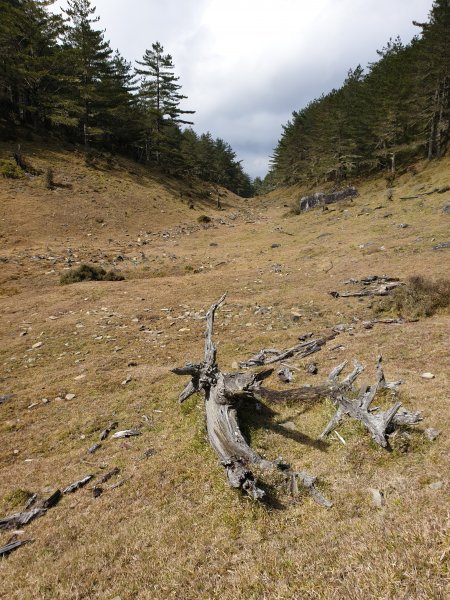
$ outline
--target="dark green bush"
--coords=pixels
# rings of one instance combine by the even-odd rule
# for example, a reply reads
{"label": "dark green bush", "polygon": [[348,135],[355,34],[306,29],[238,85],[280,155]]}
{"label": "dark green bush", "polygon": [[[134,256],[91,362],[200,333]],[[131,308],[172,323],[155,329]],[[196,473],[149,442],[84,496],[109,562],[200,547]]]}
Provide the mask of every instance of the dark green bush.
{"label": "dark green bush", "polygon": [[124,277],[113,271],[106,271],[102,268],[87,264],[83,264],[76,269],[74,269],[62,274],[60,280],[61,285],[65,285],[85,281],[119,281],[124,280]]}
{"label": "dark green bush", "polygon": [[210,223],[212,219],[209,216],[205,215],[200,215],[197,220],[199,223],[203,224]]}

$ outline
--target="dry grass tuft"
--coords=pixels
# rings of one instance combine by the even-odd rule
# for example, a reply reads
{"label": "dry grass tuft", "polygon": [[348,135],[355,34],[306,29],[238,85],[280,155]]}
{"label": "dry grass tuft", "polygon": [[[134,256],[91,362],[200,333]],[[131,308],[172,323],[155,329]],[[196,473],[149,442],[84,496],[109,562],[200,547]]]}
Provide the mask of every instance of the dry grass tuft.
{"label": "dry grass tuft", "polygon": [[430,317],[440,310],[450,307],[450,279],[441,278],[434,280],[420,276],[411,276],[405,285],[397,287],[391,295],[383,299],[377,310],[393,313],[402,317],[411,318]]}

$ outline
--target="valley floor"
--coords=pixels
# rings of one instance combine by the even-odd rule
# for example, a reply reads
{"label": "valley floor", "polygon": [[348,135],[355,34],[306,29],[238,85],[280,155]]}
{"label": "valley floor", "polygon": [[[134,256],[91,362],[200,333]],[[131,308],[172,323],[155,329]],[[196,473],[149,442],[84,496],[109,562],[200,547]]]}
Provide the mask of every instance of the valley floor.
{"label": "valley floor", "polygon": [[[1,397],[12,396],[0,404],[0,518],[23,509],[24,491],[43,496],[91,473],[96,479],[17,533],[17,538],[34,540],[0,561],[0,597],[11,599],[270,599],[445,599],[448,580],[448,541],[449,323],[448,311],[404,324],[376,324],[369,330],[362,323],[375,317],[372,298],[333,298],[329,291],[346,289],[345,280],[371,275],[449,277],[450,249],[432,247],[450,240],[450,215],[441,210],[450,200],[450,192],[400,200],[450,183],[450,161],[418,166],[416,175],[408,172],[397,181],[392,201],[387,199],[384,179],[359,184],[360,196],[351,202],[297,216],[288,213],[296,190],[278,191],[268,198],[242,201],[230,195],[219,212],[207,198],[189,209],[186,192],[135,174],[90,172],[68,155],[42,157],[55,162],[60,183],[73,186],[44,191],[41,181],[0,180]],[[242,414],[243,427],[254,449],[271,459],[279,457],[319,477],[321,490],[334,501],[333,509],[325,510],[303,495],[293,500],[280,487],[273,507],[256,504],[228,488],[223,470],[207,442],[201,397],[194,397],[181,407],[176,400],[185,382],[169,369],[203,358],[204,311],[227,290],[227,303],[217,315],[216,336],[219,363],[224,371],[266,347],[288,348],[307,332],[322,334],[342,324],[340,336],[311,358],[294,362],[296,384],[319,383],[341,360],[356,358],[367,366],[367,380],[373,379],[376,357],[382,352],[387,378],[404,380],[400,398],[405,407],[422,411],[425,420],[412,430],[406,451],[377,448],[361,428],[348,420],[339,430],[345,445],[332,435],[325,447],[314,442],[333,412],[332,404],[277,406],[265,414]],[[60,274],[84,261],[120,271],[126,280],[115,282],[89,282],[60,286]],[[139,428],[141,436],[125,439],[106,439],[94,455],[87,452],[112,420],[120,430]],[[95,499],[91,488],[115,466],[121,473],[103,485],[103,494]],[[373,504],[370,488],[383,490],[387,504],[380,509]],[[422,434],[430,426],[442,432],[433,443]],[[304,367],[313,360],[318,363],[319,375],[309,375]],[[0,547],[8,542],[13,533],[0,532]],[[212,218],[211,223],[198,223],[202,213]],[[283,387],[274,374],[270,386]],[[422,379],[423,372],[433,372],[434,379]]]}

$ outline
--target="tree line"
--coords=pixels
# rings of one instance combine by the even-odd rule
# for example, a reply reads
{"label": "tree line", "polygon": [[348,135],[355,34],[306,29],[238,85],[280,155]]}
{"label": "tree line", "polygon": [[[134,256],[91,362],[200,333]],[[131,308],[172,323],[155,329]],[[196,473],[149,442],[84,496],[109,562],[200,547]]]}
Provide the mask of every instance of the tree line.
{"label": "tree line", "polygon": [[173,175],[195,176],[212,183],[222,185],[244,197],[252,196],[252,183],[229,144],[220,139],[213,139],[210,133],[197,135],[191,127],[194,111],[181,108],[185,100],[172,59],[159,42],[154,42],[134,68],[118,51],[114,52],[97,25],[99,18],[90,0],[68,0],[66,9],[57,14],[49,10],[56,0],[0,0],[0,134],[3,139],[16,139],[26,129],[82,144],[87,148],[97,148],[128,155]]}
{"label": "tree line", "polygon": [[410,44],[404,45],[400,38],[392,39],[378,52],[379,60],[369,65],[366,71],[360,66],[350,71],[342,86],[314,100],[301,110],[293,112],[291,120],[284,126],[282,135],[273,153],[270,171],[263,182],[257,181],[258,188],[266,191],[277,186],[309,181],[333,181],[337,183],[349,178],[384,169],[393,175],[402,164],[407,164],[419,157],[440,158],[447,151],[450,128],[450,0],[434,0],[427,23],[414,23],[420,31]]}

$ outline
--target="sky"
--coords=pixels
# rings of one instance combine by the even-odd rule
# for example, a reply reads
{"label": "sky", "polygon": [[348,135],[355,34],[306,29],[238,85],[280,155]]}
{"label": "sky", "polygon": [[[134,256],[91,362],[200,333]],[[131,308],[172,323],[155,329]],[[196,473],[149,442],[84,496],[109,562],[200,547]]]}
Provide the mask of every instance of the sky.
{"label": "sky", "polygon": [[[90,0],[100,18],[98,26],[106,30],[105,37],[128,61],[140,60],[148,47],[158,40],[163,46],[165,53],[171,54],[183,95],[189,96],[179,108],[197,111],[192,117],[196,133],[210,132],[214,138],[221,138],[231,145],[246,172],[253,178],[267,174],[270,157],[293,111],[301,109],[312,100],[342,84],[349,69],[360,64],[364,67],[377,59],[376,51],[398,35],[407,44],[418,31],[411,21],[426,21],[433,0],[126,0]],[[60,0],[54,6],[66,6],[66,1]]]}

